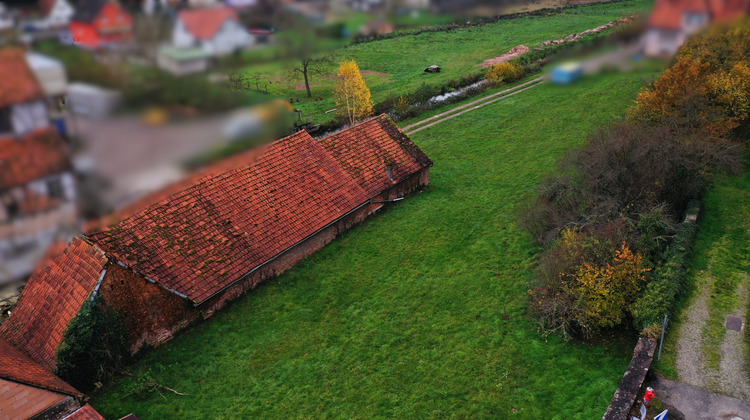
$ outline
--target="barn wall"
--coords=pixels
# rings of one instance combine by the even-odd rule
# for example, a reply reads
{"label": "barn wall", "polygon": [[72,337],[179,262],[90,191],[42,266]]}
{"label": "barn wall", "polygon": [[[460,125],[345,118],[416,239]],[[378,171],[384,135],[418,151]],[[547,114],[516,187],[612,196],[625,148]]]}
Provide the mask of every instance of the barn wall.
{"label": "barn wall", "polygon": [[124,323],[129,333],[129,341],[131,353],[135,353],[144,346],[156,346],[172,338],[173,334],[198,319],[199,313],[190,302],[173,293],[166,290],[136,274],[130,269],[113,263],[108,269],[99,291],[106,302],[122,315]]}

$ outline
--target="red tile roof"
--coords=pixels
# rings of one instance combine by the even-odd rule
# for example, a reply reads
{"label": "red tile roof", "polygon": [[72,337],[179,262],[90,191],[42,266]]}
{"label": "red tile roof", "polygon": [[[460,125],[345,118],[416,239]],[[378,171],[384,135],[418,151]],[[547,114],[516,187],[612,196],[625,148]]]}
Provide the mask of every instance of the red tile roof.
{"label": "red tile roof", "polygon": [[68,149],[66,144],[52,127],[36,131],[23,136],[19,140],[13,137],[0,139],[0,190],[28,183],[30,181],[70,170],[72,166]]}
{"label": "red tile roof", "polygon": [[41,388],[76,396],[81,396],[82,394],[70,385],[41,366],[15,347],[9,342],[0,338],[0,378],[8,379],[14,381]]}
{"label": "red tile roof", "polygon": [[105,420],[90,404],[86,404],[68,416],[62,420]]}
{"label": "red tile roof", "polygon": [[199,39],[211,39],[221,27],[227,19],[238,21],[237,13],[233,9],[224,7],[218,8],[205,8],[179,11],[178,17],[183,23],[188,31],[194,36]]}
{"label": "red tile roof", "polygon": [[746,14],[750,11],[750,0],[658,0],[655,4],[648,22],[649,26],[658,28],[678,30],[682,28],[682,18],[684,12],[709,13],[711,22],[727,22],[738,18]]}
{"label": "red tile roof", "polygon": [[11,316],[0,327],[0,338],[6,339],[48,370],[53,371],[56,366],[56,352],[63,339],[63,335],[70,321],[77,315],[85,300],[93,290],[108,259],[97,247],[80,238],[75,238],[64,252],[42,269],[34,272],[20,296],[18,304]]}
{"label": "red tile roof", "polygon": [[[197,184],[123,221],[115,227],[89,235],[90,239],[111,255],[151,279],[199,304],[263,263],[363,204],[393,183],[404,179],[432,163],[387,117],[380,117],[319,142],[304,131],[273,143],[252,163],[220,175],[206,178]],[[386,169],[388,162],[393,164],[394,182],[387,178]]]}
{"label": "red tile roof", "polygon": [[[373,196],[386,189],[391,185],[402,181],[427,166],[432,165],[432,161],[394,124],[385,116],[380,116],[346,130],[339,132],[319,141],[348,174],[366,191],[369,196]],[[387,167],[390,163],[392,167],[392,180],[387,177]]]}
{"label": "red tile roof", "polygon": [[25,102],[43,97],[43,92],[33,73],[29,67],[26,60],[24,51],[17,48],[4,48],[0,50],[0,109],[11,105]]}

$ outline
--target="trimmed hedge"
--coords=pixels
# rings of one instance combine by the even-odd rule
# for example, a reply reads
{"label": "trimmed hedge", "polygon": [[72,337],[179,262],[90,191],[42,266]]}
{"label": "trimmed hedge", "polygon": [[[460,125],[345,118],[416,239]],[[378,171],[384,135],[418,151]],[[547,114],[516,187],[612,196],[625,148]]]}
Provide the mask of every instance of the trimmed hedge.
{"label": "trimmed hedge", "polygon": [[[675,302],[681,290],[686,286],[690,253],[692,249],[699,226],[692,220],[687,220],[677,226],[675,235],[670,246],[665,252],[665,263],[656,269],[643,294],[638,298],[634,304],[632,312],[634,323],[638,330],[642,330],[654,324],[660,325],[665,314],[670,314],[674,307]],[[698,201],[692,201],[688,208],[687,215],[697,215],[700,205]]]}

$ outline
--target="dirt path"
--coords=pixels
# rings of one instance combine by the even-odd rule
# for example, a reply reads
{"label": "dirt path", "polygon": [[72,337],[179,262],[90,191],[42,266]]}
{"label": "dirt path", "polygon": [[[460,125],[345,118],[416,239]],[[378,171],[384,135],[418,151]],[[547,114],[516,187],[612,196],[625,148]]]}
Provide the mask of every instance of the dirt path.
{"label": "dirt path", "polygon": [[[719,349],[721,359],[718,370],[707,366],[704,349],[707,344],[702,340],[710,318],[709,303],[713,281],[710,266],[707,274],[698,278],[697,294],[691,302],[679,331],[676,364],[679,380],[685,383],[718,392],[750,402],[750,385],[747,362],[747,343],[744,336],[744,330],[738,332],[727,329]],[[738,306],[727,315],[733,315],[745,320],[747,315],[748,297],[748,276],[737,286]]]}
{"label": "dirt path", "polygon": [[[734,331],[727,329],[720,349],[721,359],[719,373],[719,384],[722,392],[750,402],[750,383],[748,383],[748,371],[746,361],[746,351],[747,344],[744,338],[744,331]],[[737,294],[740,299],[740,304],[729,314],[739,317],[744,320],[747,314],[748,297],[747,278],[746,276],[743,281],[738,285]]]}
{"label": "dirt path", "polygon": [[448,120],[493,103],[526,90],[530,89],[543,83],[543,78],[539,77],[513,87],[476,100],[409,125],[402,129],[405,133],[410,135]]}
{"label": "dirt path", "polygon": [[706,276],[700,280],[696,291],[697,295],[691,302],[679,332],[676,363],[679,379],[684,382],[699,387],[705,387],[708,373],[705,369],[705,358],[702,348],[702,334],[710,314],[708,304],[712,281],[711,277]]}

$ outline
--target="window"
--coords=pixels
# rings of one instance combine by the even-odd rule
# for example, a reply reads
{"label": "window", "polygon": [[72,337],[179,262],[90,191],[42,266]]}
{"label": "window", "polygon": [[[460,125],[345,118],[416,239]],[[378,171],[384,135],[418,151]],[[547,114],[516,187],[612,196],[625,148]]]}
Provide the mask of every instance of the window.
{"label": "window", "polygon": [[11,120],[11,107],[7,107],[5,108],[0,108],[0,133],[5,133],[13,131]]}
{"label": "window", "polygon": [[65,199],[65,190],[60,177],[56,177],[47,181],[48,194],[50,198]]}

